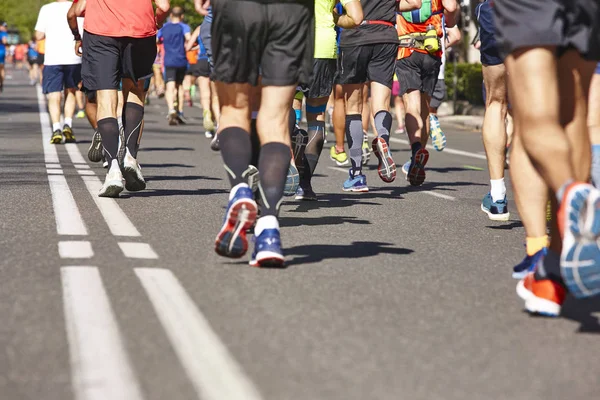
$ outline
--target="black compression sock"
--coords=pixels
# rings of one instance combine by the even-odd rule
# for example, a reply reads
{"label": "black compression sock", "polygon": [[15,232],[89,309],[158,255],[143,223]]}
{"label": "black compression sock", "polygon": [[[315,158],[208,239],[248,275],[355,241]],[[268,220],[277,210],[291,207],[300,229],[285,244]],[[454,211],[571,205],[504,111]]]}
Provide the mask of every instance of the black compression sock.
{"label": "black compression sock", "polygon": [[249,133],[239,127],[229,127],[220,132],[218,138],[224,165],[229,177],[232,188],[241,183],[246,183],[246,179],[243,175],[250,163],[252,154],[252,146]]}
{"label": "black compression sock", "polygon": [[262,146],[259,160],[260,182],[261,206],[261,216],[271,215],[277,216],[280,203],[282,199],[288,171],[291,159],[291,151],[289,147],[283,143],[271,142]]}
{"label": "black compression sock", "polygon": [[257,128],[256,119],[251,119],[251,130],[250,134],[252,146],[252,155],[250,164],[258,168],[258,163],[260,152],[260,140],[258,135]]}
{"label": "black compression sock", "polygon": [[127,148],[133,157],[137,158],[138,143],[142,132],[143,125],[144,107],[134,103],[126,103],[126,107],[124,107],[123,117],[123,121],[125,141]]}
{"label": "black compression sock", "polygon": [[420,142],[416,142],[411,145],[412,154],[414,155],[416,152],[422,148],[422,144]]}
{"label": "black compression sock", "polygon": [[113,159],[117,159],[118,150],[119,144],[119,128],[118,123],[116,118],[108,117],[110,118],[105,118],[98,121],[98,130],[100,133],[102,139],[102,143],[104,150],[105,156],[110,166]]}

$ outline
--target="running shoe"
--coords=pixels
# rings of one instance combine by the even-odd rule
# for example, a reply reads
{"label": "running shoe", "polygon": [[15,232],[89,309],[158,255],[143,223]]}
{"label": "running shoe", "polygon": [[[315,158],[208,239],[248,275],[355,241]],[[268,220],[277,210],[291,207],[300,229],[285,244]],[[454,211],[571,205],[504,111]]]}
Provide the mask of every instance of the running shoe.
{"label": "running shoe", "polygon": [[171,111],[168,115],[167,120],[168,118],[168,124],[172,126],[177,125],[178,125],[178,115],[176,111]]}
{"label": "running shoe", "polygon": [[126,149],[125,138],[124,127],[120,125],[119,134],[118,150],[117,157],[120,165],[123,165],[125,156]]}
{"label": "running shoe", "polygon": [[204,132],[206,138],[208,139],[212,139],[214,136],[214,132],[212,131],[205,130],[205,134]]}
{"label": "running shoe", "polygon": [[122,180],[124,180],[117,160],[113,159],[109,170],[105,179],[105,181],[98,195],[100,197],[118,197],[124,188]]}
{"label": "running shoe", "polygon": [[398,128],[393,132],[396,134],[404,134],[405,131],[404,128]]}
{"label": "running shoe", "polygon": [[349,177],[343,184],[343,191],[352,192],[368,192],[369,190],[366,181],[366,176],[362,174],[354,175],[351,167],[349,171]]}
{"label": "running shoe", "polygon": [[348,166],[350,163],[350,161],[345,151],[339,152],[337,152],[336,146],[332,146],[330,149],[330,159],[336,163],[336,165],[340,166],[340,167],[344,166]]}
{"label": "running shoe", "polygon": [[437,115],[429,114],[430,130],[430,134],[435,151],[443,151],[446,146],[446,137],[440,126],[440,124]]}
{"label": "running shoe", "polygon": [[296,128],[292,134],[291,141],[294,162],[300,176],[302,176],[304,172],[304,155],[305,149],[308,143],[308,134],[304,129]]}
{"label": "running shoe", "polygon": [[534,272],[536,266],[539,260],[543,258],[547,254],[547,250],[548,249],[544,248],[533,255],[528,255],[517,265],[513,269],[512,277],[515,279],[523,279],[530,272]]}
{"label": "running shoe", "polygon": [[409,160],[403,164],[401,169],[405,176],[408,181],[408,174],[411,162],[411,160]]}
{"label": "running shoe", "polygon": [[429,154],[427,150],[423,148],[417,150],[411,159],[411,163],[408,170],[407,178],[409,182],[412,186],[420,186],[425,180],[426,175],[425,170],[425,166],[429,158]]}
{"label": "running shoe", "polygon": [[284,258],[281,247],[281,242],[279,229],[275,228],[271,229],[264,229],[259,235],[254,238],[255,244],[255,249],[251,257],[250,265],[254,267],[273,268],[280,268],[284,266]]}
{"label": "running shoe", "polygon": [[230,198],[224,219],[223,225],[216,238],[215,245],[215,251],[220,255],[225,257],[236,258],[242,257],[246,253],[248,246],[246,231],[255,223],[257,212],[257,205],[253,198],[252,190],[246,184],[242,183],[234,187],[230,194]]}
{"label": "running shoe", "polygon": [[243,175],[247,180],[248,185],[251,189],[253,193],[257,192],[260,179],[259,176],[259,172],[257,168],[253,165],[249,165],[248,169],[245,171]]}
{"label": "running shoe", "polygon": [[393,182],[396,177],[396,166],[394,161],[391,156],[388,145],[384,139],[380,137],[375,137],[372,143],[372,147],[373,151],[378,159],[378,173],[382,181],[389,183]]}
{"label": "running shoe", "polygon": [[65,138],[65,143],[75,143],[76,141],[75,137],[73,133],[72,128],[67,125],[65,125],[63,126],[63,130],[62,132]]}
{"label": "running shoe", "polygon": [[210,147],[212,150],[217,152],[220,151],[219,141],[218,138],[218,134],[215,134],[212,139],[210,145]]}
{"label": "running shoe", "polygon": [[317,200],[317,196],[312,187],[310,183],[311,182],[307,182],[301,181],[299,186],[296,192],[295,200],[310,201],[315,201]]}
{"label": "running shoe", "polygon": [[362,166],[367,165],[370,159],[371,153],[371,147],[368,142],[368,138],[366,134],[364,136],[362,148]]}
{"label": "running shoe", "polygon": [[590,297],[600,293],[600,248],[598,244],[600,236],[600,192],[591,185],[583,183],[572,183],[565,191],[558,213],[557,220],[563,243],[560,259],[561,272],[565,285],[569,292],[577,298]]}
{"label": "running shoe", "polygon": [[76,117],[76,118],[81,119],[86,117],[85,111],[83,110],[81,110],[77,112]]}
{"label": "running shoe", "polygon": [[297,191],[300,179],[299,173],[292,160],[288,169],[288,172],[284,189],[284,196],[293,196]]}
{"label": "running shoe", "polygon": [[213,132],[215,129],[214,121],[213,120],[212,113],[210,109],[205,109],[203,112],[203,126],[206,132]]}
{"label": "running shoe", "polygon": [[58,129],[54,131],[50,141],[51,144],[61,144],[63,139],[62,131]]}
{"label": "running shoe", "polygon": [[98,130],[96,130],[93,135],[91,144],[88,150],[88,159],[92,162],[98,162],[102,160],[103,156],[103,152],[102,141],[101,136]]}
{"label": "running shoe", "polygon": [[536,280],[534,272],[529,272],[517,285],[516,290],[519,297],[525,301],[525,310],[530,313],[551,317],[556,317],[560,315],[560,310],[566,296],[566,290],[559,284],[554,282],[549,279]]}
{"label": "running shoe", "polygon": [[183,125],[187,124],[187,120],[184,115],[183,112],[178,112],[177,115],[177,120],[178,124],[182,124]]}
{"label": "running shoe", "polygon": [[481,205],[481,210],[487,214],[490,220],[497,221],[508,221],[510,216],[508,209],[508,204],[505,196],[504,199],[494,202],[490,193],[489,193],[484,196]]}
{"label": "running shoe", "polygon": [[104,156],[104,154],[102,158],[103,166],[102,164],[103,168],[107,169],[108,167],[108,162]]}
{"label": "running shoe", "polygon": [[137,161],[131,154],[127,148],[125,154],[123,158],[123,176],[125,180],[125,188],[129,191],[140,191],[146,189],[146,183],[142,174],[140,165]]}

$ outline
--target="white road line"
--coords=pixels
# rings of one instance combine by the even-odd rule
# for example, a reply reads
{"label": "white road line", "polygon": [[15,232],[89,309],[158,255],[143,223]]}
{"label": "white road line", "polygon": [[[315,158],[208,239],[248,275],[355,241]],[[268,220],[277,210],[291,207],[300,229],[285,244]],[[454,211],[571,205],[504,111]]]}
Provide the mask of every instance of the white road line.
{"label": "white road line", "polygon": [[46,164],[46,168],[49,169],[57,169],[61,168],[61,165],[59,164]]}
{"label": "white road line", "polygon": [[74,164],[75,168],[79,170],[88,170],[92,168],[87,164]]}
{"label": "white road line", "polygon": [[102,183],[97,176],[87,176],[83,175],[82,178],[87,188],[108,226],[112,234],[116,236],[138,237],[142,236],[113,198],[104,198],[98,197],[98,193],[102,187]]}
{"label": "white road line", "polygon": [[47,169],[47,174],[58,175],[63,175],[63,170],[61,169]]}
{"label": "white road line", "polygon": [[447,195],[446,195],[432,191],[421,191],[421,193],[427,194],[432,196],[448,200],[455,201],[456,199],[457,198]]}
{"label": "white road line", "polygon": [[50,122],[50,118],[46,108],[46,101],[40,85],[36,85],[37,92],[38,102],[40,122],[42,135],[44,156],[46,164],[59,164],[59,160],[56,148],[54,145],[50,144],[51,134]]}
{"label": "white road line", "polygon": [[[463,156],[483,160],[487,160],[486,156],[481,154],[447,148],[446,148],[441,152],[444,153]],[[391,137],[390,141],[397,143],[404,144],[409,146],[410,145],[408,140],[395,138]],[[431,150],[435,150],[432,145],[427,145],[427,148]]]}
{"label": "white road line", "polygon": [[61,258],[92,258],[94,255],[90,241],[59,241],[58,246],[59,254]]}
{"label": "white road line", "polygon": [[329,166],[328,168],[332,170],[338,171],[341,172],[348,173],[349,170],[347,169],[345,169],[341,167],[333,167]]}
{"label": "white road line", "polygon": [[77,170],[77,172],[81,175],[95,175],[94,171],[90,170],[85,170],[86,169],[82,170]]}
{"label": "white road line", "polygon": [[78,165],[78,164],[82,164],[87,166],[87,162],[86,161],[81,154],[77,146],[77,144],[73,143],[67,143],[66,145],[65,143],[65,148],[73,164]]}
{"label": "white road line", "polygon": [[48,175],[49,182],[52,198],[53,206],[58,235],[88,235],[87,229],[81,217],[79,210],[67,183],[66,178],[62,175]]}
{"label": "white road line", "polygon": [[154,251],[150,245],[146,243],[128,242],[119,242],[118,244],[125,257],[129,258],[144,259],[158,259],[158,255]]}
{"label": "white road line", "polygon": [[143,398],[137,378],[132,369],[115,316],[97,268],[88,266],[61,267],[65,320],[70,352],[72,382],[76,400],[139,400]]}
{"label": "white road line", "polygon": [[189,378],[193,384],[199,397],[205,400],[260,400],[261,396],[254,385],[245,374],[213,330],[210,325],[171,271],[164,269],[136,268],[135,271],[153,305],[158,317],[170,340]]}

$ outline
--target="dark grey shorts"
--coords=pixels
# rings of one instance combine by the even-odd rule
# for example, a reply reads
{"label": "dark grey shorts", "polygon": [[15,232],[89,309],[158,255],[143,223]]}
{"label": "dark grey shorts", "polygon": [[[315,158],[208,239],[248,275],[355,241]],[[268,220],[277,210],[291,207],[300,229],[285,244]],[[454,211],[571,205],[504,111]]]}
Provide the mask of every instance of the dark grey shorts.
{"label": "dark grey shorts", "polygon": [[516,50],[524,47],[557,46],[560,53],[570,48],[576,49],[588,60],[600,60],[600,0],[495,0],[493,8],[495,13],[496,37],[500,53],[505,57]]}
{"label": "dark grey shorts", "polygon": [[428,54],[421,53],[415,51],[408,57],[397,60],[395,68],[400,88],[399,96],[401,96],[411,90],[418,90],[430,96],[433,95],[438,78],[439,72],[441,65],[441,59]]}

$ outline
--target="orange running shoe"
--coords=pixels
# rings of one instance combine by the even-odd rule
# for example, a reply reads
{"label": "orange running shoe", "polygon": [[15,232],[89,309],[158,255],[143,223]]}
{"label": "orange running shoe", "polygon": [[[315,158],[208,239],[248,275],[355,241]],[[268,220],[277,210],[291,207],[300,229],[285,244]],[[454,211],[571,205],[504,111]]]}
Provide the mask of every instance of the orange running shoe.
{"label": "orange running shoe", "polygon": [[550,317],[558,317],[560,313],[561,308],[566,296],[566,291],[563,286],[548,279],[536,280],[533,272],[526,275],[518,284],[516,290],[519,297],[525,301],[525,310],[530,313],[542,315]]}

